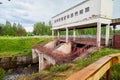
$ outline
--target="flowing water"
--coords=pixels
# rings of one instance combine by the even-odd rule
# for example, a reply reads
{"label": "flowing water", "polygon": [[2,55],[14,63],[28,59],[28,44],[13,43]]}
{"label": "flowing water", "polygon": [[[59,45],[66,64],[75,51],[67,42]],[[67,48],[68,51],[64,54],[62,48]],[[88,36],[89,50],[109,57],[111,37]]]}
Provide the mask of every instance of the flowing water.
{"label": "flowing water", "polygon": [[7,73],[4,79],[5,80],[15,80],[19,78],[24,77],[33,73],[38,72],[38,64],[34,64],[36,65],[29,65],[25,67],[21,66],[17,67],[18,68],[10,69],[8,73],[8,75]]}

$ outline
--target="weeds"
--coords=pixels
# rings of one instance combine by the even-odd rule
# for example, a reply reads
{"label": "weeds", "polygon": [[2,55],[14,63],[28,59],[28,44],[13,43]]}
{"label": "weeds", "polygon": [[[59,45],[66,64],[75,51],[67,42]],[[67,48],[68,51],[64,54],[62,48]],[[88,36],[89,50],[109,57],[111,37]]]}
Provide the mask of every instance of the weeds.
{"label": "weeds", "polygon": [[13,69],[9,69],[7,72],[7,74],[11,74],[13,71]]}
{"label": "weeds", "polygon": [[58,72],[56,71],[62,72],[68,69],[69,68],[71,67],[68,65],[57,65],[50,68],[50,74],[53,75],[54,75],[54,73]]}
{"label": "weeds", "polygon": [[5,74],[5,70],[1,68],[0,69],[0,80],[4,80]]}

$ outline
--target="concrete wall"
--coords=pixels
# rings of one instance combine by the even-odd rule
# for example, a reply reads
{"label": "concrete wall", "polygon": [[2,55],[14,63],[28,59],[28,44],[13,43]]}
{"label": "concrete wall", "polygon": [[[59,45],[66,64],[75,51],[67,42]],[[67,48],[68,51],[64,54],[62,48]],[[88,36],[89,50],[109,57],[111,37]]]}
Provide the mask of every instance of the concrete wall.
{"label": "concrete wall", "polygon": [[[113,0],[85,0],[85,1],[69,9],[58,15],[57,16],[52,18],[52,29],[56,29],[68,27],[77,26],[87,24],[99,22],[102,20],[98,19],[102,17],[105,22],[107,21],[105,20],[108,20],[103,18],[107,18],[111,19],[112,18],[113,6]],[[61,20],[62,16],[64,19],[64,17],[68,15],[71,15],[72,12],[74,16],[71,18],[71,16],[68,20],[66,17],[66,20],[63,19],[63,21],[55,22],[56,19],[57,21],[60,17]],[[89,11],[87,12],[85,12],[85,8],[86,8],[89,7]],[[79,11],[82,10],[83,8],[83,14],[79,14]],[[75,16],[75,12],[78,12],[78,16]],[[110,23],[110,20],[109,21]]]}
{"label": "concrete wall", "polygon": [[113,4],[114,0],[101,0],[101,12],[100,10],[101,14],[100,12],[101,16],[102,16],[106,18],[108,18],[112,19],[113,11]]}
{"label": "concrete wall", "polygon": [[32,57],[24,56],[15,56],[11,57],[4,57],[0,58],[0,67],[3,68],[7,69],[21,65],[27,64],[31,64],[32,62]]}

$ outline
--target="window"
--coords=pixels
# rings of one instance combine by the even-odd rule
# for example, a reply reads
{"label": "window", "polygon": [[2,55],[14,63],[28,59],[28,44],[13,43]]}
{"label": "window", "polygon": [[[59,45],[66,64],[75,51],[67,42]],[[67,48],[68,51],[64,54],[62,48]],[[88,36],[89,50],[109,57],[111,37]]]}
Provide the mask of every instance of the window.
{"label": "window", "polygon": [[69,15],[67,15],[68,20],[69,19]]}
{"label": "window", "polygon": [[71,19],[73,16],[73,12],[71,15]]}
{"label": "window", "polygon": [[78,16],[78,12],[79,11],[75,12],[75,16]]}
{"label": "window", "polygon": [[66,20],[66,16],[64,16],[64,20]]}
{"label": "window", "polygon": [[80,10],[80,14],[83,14],[83,10],[84,9]]}
{"label": "window", "polygon": [[54,20],[54,23],[56,23],[56,20]]}
{"label": "window", "polygon": [[59,21],[57,18],[57,23]]}
{"label": "window", "polygon": [[89,12],[89,7],[87,7],[86,9],[85,7],[85,12]]}
{"label": "window", "polygon": [[63,17],[62,16],[61,21],[63,21]]}
{"label": "window", "polygon": [[59,21],[60,23],[60,19],[59,17]]}

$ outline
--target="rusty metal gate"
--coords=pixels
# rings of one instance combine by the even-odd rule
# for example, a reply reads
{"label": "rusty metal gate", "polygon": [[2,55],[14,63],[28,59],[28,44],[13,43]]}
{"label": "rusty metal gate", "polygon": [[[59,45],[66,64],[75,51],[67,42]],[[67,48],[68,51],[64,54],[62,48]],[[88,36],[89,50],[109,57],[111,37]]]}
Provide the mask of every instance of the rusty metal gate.
{"label": "rusty metal gate", "polygon": [[114,35],[113,40],[113,44],[114,48],[119,49],[120,49],[120,35]]}

